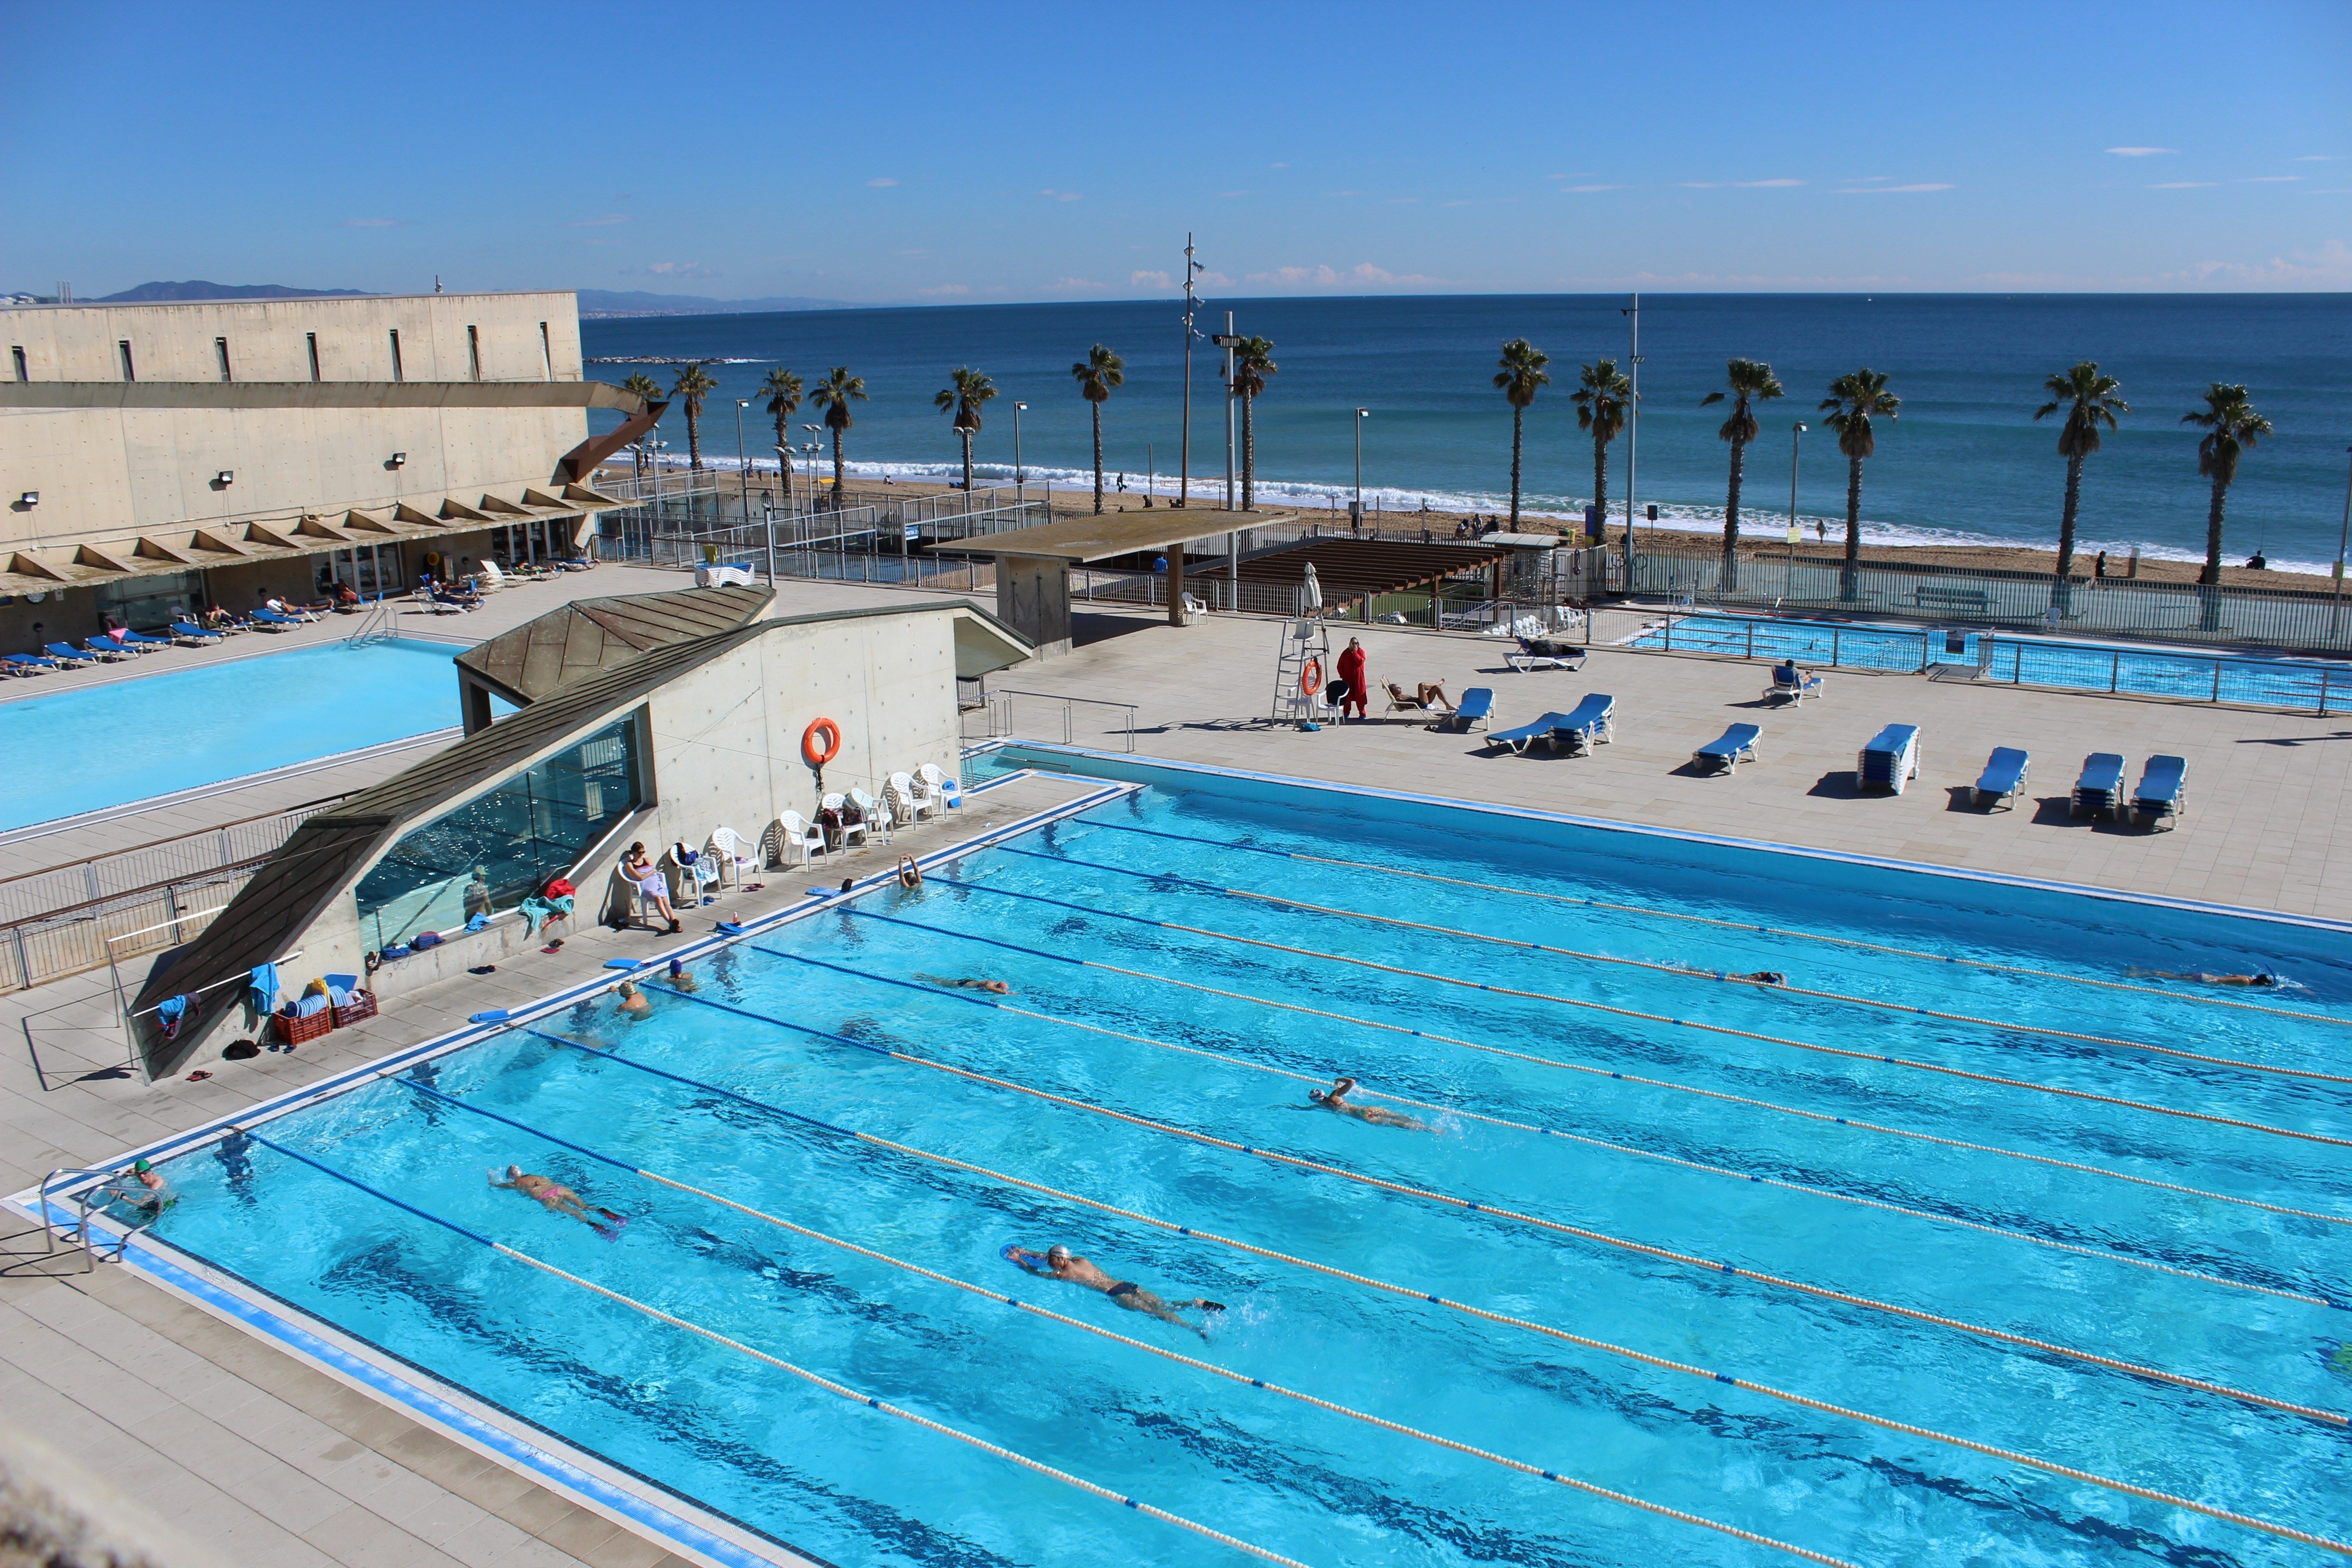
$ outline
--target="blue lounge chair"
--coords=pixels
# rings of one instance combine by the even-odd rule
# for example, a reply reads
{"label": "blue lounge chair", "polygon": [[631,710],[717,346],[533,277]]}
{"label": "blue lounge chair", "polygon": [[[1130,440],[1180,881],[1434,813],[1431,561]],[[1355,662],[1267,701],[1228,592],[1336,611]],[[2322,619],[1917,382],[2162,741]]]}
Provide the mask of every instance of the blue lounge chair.
{"label": "blue lounge chair", "polygon": [[109,638],[100,637],[85,639],[81,649],[88,658],[103,662],[117,661],[135,656]]}
{"label": "blue lounge chair", "polygon": [[20,654],[5,655],[5,665],[9,673],[19,676],[47,673],[61,668],[56,660],[41,656]]}
{"label": "blue lounge chair", "polygon": [[1467,733],[1476,721],[1490,721],[1494,697],[1492,689],[1486,688],[1472,688],[1465,689],[1447,726],[1455,731]]}
{"label": "blue lounge chair", "polygon": [[1805,697],[1820,698],[1823,691],[1822,678],[1817,674],[1807,675],[1801,671],[1796,681],[1784,681],[1780,679],[1780,667],[1776,666],[1773,682],[1764,689],[1759,700],[1777,701],[1785,699],[1795,701],[1801,706]]}
{"label": "blue lounge chair", "polygon": [[2014,801],[2027,786],[2029,753],[2021,749],[1998,747],[1990,752],[1986,767],[1974,786],[1974,803],[1990,810],[2007,802],[2013,810]]}
{"label": "blue lounge chair", "polygon": [[1758,760],[1756,743],[1760,736],[1760,726],[1741,722],[1729,725],[1724,735],[1695,751],[1692,755],[1693,763],[1702,774],[1727,774],[1734,772],[1738,762]]}
{"label": "blue lounge chair", "polygon": [[1555,743],[1565,742],[1573,752],[1589,753],[1596,743],[1613,742],[1613,697],[1606,694],[1589,694],[1557,727]]}
{"label": "blue lounge chair", "polygon": [[256,625],[265,628],[281,631],[289,627],[310,624],[311,618],[306,616],[280,614],[265,606],[252,611],[251,619]]}
{"label": "blue lounge chair", "polygon": [[126,629],[121,635],[121,641],[125,647],[141,651],[146,651],[167,648],[174,646],[171,638],[156,637]]}
{"label": "blue lounge chair", "polygon": [[1569,721],[1569,716],[1555,712],[1548,712],[1537,720],[1511,730],[1489,732],[1488,744],[1507,746],[1515,754],[1524,754],[1530,744],[1539,740],[1549,746],[1556,746],[1559,729]]}
{"label": "blue lounge chair", "polygon": [[2087,809],[2115,816],[2123,805],[2126,759],[2119,753],[2092,753],[2086,757],[2070,798],[2070,816],[2079,816]]}
{"label": "blue lounge chair", "polygon": [[43,653],[65,668],[79,668],[93,663],[91,657],[75,648],[68,643],[59,641],[46,645]]}
{"label": "blue lounge chair", "polygon": [[1888,789],[1899,795],[1907,783],[1918,773],[1919,731],[1917,725],[1888,724],[1862,749],[1857,757],[1856,775],[1858,787]]}
{"label": "blue lounge chair", "polygon": [[207,630],[193,622],[174,621],[170,627],[175,640],[194,646],[201,646],[224,640],[222,634]]}
{"label": "blue lounge chair", "polygon": [[2169,755],[2155,755],[2147,760],[2139,784],[2130,801],[2130,813],[2136,817],[2145,817],[2151,831],[2169,820],[2177,827],[2177,819],[2185,808],[2187,763],[2184,758]]}
{"label": "blue lounge chair", "polygon": [[1516,638],[1519,651],[1505,656],[1507,666],[1517,673],[1547,668],[1578,671],[1581,668],[1588,656],[1581,647],[1544,638]]}

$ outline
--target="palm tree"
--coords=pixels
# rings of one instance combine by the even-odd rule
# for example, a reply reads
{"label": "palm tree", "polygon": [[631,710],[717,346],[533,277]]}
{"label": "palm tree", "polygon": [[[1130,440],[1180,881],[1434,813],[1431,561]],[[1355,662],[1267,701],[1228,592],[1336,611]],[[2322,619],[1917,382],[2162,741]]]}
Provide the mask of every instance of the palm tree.
{"label": "palm tree", "polygon": [[866,400],[867,395],[862,378],[852,375],[846,366],[836,366],[809,392],[810,402],[824,411],[824,423],[831,434],[834,474],[833,507],[839,510],[845,484],[843,433],[853,425],[851,402]]}
{"label": "palm tree", "polygon": [[[666,396],[658,384],[643,372],[631,373],[622,384],[623,390],[635,394],[648,404],[664,401]],[[640,447],[637,459],[640,471],[645,465],[645,449]]]}
{"label": "palm tree", "polygon": [[681,367],[670,395],[683,400],[688,426],[690,469],[702,469],[698,444],[698,421],[705,397],[719,384],[705,372],[700,362],[692,362]]}
{"label": "palm tree", "polygon": [[791,370],[778,366],[767,374],[758,391],[767,396],[766,407],[773,421],[780,462],[782,500],[789,510],[793,499],[790,419],[802,405],[803,391],[803,380]]}
{"label": "palm tree", "polygon": [[1901,399],[1885,390],[1888,377],[1865,367],[1834,380],[1828,388],[1831,395],[1818,405],[1828,416],[1825,423],[1837,433],[1839,448],[1849,459],[1846,530],[1840,598],[1850,601],[1858,597],[1860,500],[1864,461],[1874,453],[1874,418],[1882,416],[1891,422],[1896,418]]}
{"label": "palm tree", "polygon": [[1727,589],[1737,587],[1740,493],[1743,480],[1745,446],[1758,437],[1759,426],[1752,405],[1783,396],[1785,391],[1768,363],[1736,358],[1727,362],[1727,392],[1713,392],[1702,400],[1702,407],[1730,398],[1732,406],[1717,435],[1731,446],[1724,543],[1723,585]]}
{"label": "palm tree", "polygon": [[2199,582],[2205,586],[2200,628],[2208,632],[2219,630],[2221,566],[2226,489],[2234,481],[2242,450],[2256,446],[2259,437],[2273,434],[2273,425],[2252,406],[2245,385],[2212,383],[2205,395],[2206,407],[2183,416],[2181,423],[2200,426],[2207,431],[2199,447],[2199,471],[2211,479],[2206,562]]}
{"label": "palm tree", "polygon": [[2099,373],[2096,363],[2085,361],[2045,379],[2045,390],[2053,399],[2034,412],[2036,422],[2063,409],[2067,412],[2057,449],[2068,460],[2053,588],[2053,604],[2063,615],[2071,603],[2071,573],[2075,543],[2082,471],[2084,458],[2100,448],[2102,422],[2110,430],[2116,428],[2116,413],[2129,411],[2129,405],[2118,396],[2119,382]]}
{"label": "palm tree", "polygon": [[962,441],[962,488],[968,495],[972,487],[972,439],[982,426],[981,408],[998,393],[988,374],[961,367],[951,373],[950,388],[940,390],[935,396],[935,406],[942,411],[952,411],[953,426]]}
{"label": "palm tree", "polygon": [[[1591,432],[1594,444],[1594,504],[1597,515],[1605,521],[1607,499],[1607,445],[1622,430],[1630,411],[1632,390],[1630,378],[1619,372],[1612,358],[1582,366],[1578,389],[1570,395],[1577,406],[1579,428]],[[1632,524],[1629,518],[1627,546],[1630,555]]]}
{"label": "palm tree", "polygon": [[1504,393],[1513,411],[1510,525],[1516,532],[1520,516],[1523,417],[1539,388],[1549,384],[1549,356],[1521,337],[1503,343],[1494,385]]}
{"label": "palm tree", "polygon": [[1098,342],[1093,345],[1087,359],[1074,363],[1071,372],[1090,405],[1093,429],[1094,464],[1094,513],[1100,516],[1104,511],[1104,468],[1101,429],[1101,409],[1112,390],[1123,384],[1124,359]]}
{"label": "palm tree", "polygon": [[1234,390],[1242,397],[1242,509],[1245,511],[1255,510],[1254,399],[1266,389],[1266,377],[1278,373],[1278,365],[1270,358],[1274,344],[1266,337],[1246,337],[1234,346]]}

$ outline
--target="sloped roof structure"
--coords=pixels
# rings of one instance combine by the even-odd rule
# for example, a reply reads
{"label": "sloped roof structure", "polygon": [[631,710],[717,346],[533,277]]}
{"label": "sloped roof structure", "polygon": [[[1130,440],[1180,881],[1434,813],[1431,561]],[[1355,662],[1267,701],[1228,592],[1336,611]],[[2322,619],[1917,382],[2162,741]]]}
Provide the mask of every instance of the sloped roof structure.
{"label": "sloped roof structure", "polygon": [[577,600],[482,643],[457,657],[456,663],[494,692],[520,707],[527,707],[593,676],[623,668],[656,650],[739,628],[758,618],[773,600],[773,590],[761,585],[730,585]]}

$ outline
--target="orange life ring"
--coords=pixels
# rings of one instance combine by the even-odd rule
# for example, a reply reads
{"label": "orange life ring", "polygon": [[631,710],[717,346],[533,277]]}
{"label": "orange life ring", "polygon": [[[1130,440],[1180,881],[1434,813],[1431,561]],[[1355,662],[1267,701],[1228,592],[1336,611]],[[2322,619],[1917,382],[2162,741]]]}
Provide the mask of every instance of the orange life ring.
{"label": "orange life ring", "polygon": [[[842,743],[840,725],[829,718],[821,717],[813,721],[805,730],[802,741],[802,750],[804,760],[812,766],[821,766],[832,761],[839,752]],[[818,743],[820,732],[826,738],[821,751]]]}
{"label": "orange life ring", "polygon": [[1300,685],[1304,694],[1311,696],[1319,690],[1323,684],[1323,674],[1319,658],[1310,657],[1306,662],[1301,671]]}

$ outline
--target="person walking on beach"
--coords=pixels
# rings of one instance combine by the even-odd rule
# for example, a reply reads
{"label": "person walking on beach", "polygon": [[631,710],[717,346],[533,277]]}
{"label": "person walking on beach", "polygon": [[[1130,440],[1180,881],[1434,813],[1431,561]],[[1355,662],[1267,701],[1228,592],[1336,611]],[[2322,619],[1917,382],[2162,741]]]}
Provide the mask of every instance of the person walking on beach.
{"label": "person walking on beach", "polygon": [[1348,707],[1354,706],[1360,719],[1368,719],[1368,699],[1366,689],[1366,673],[1367,657],[1358,638],[1351,637],[1336,661],[1336,675],[1345,685],[1345,690],[1335,699],[1340,718],[1344,721]]}
{"label": "person walking on beach", "polygon": [[1206,1331],[1179,1316],[1179,1309],[1195,1309],[1204,1312],[1223,1312],[1223,1305],[1200,1298],[1169,1301],[1132,1282],[1118,1280],[1085,1258],[1076,1257],[1066,1245],[1055,1244],[1042,1255],[1011,1244],[1003,1249],[1003,1256],[1032,1274],[1074,1283],[1103,1293],[1122,1308],[1147,1313],[1168,1322],[1190,1329],[1206,1340]]}

